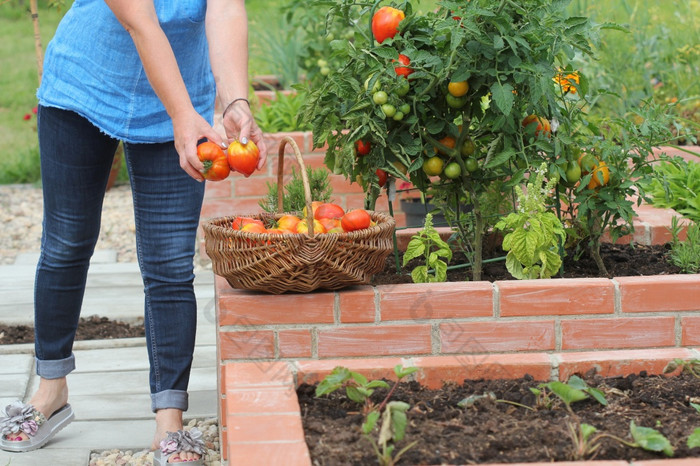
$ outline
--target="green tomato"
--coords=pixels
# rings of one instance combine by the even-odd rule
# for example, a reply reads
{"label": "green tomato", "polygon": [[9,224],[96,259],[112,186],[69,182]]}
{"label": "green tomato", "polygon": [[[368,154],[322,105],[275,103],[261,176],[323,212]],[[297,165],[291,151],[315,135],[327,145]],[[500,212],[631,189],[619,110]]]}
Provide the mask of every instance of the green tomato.
{"label": "green tomato", "polygon": [[446,177],[450,179],[456,179],[460,177],[461,173],[461,169],[460,165],[456,162],[451,162],[444,168],[444,172],[443,172]]}
{"label": "green tomato", "polygon": [[467,102],[467,96],[457,97],[454,96],[448,93],[445,97],[447,103],[449,107],[456,109],[462,108]]}
{"label": "green tomato", "polygon": [[396,112],[396,107],[390,104],[386,103],[381,106],[382,111],[385,115],[385,116],[390,118],[395,116]]}
{"label": "green tomato", "polygon": [[326,66],[327,67],[321,67],[319,73],[323,76],[328,76],[328,75],[330,72],[330,68]]}
{"label": "green tomato", "polygon": [[397,112],[393,115],[393,119],[396,121],[401,121],[404,117],[404,113],[400,111],[395,111]]}
{"label": "green tomato", "polygon": [[400,97],[402,97],[406,95],[410,90],[410,85],[407,79],[402,77],[401,76],[399,86],[396,88],[395,93]]}
{"label": "green tomato", "polygon": [[476,147],[474,142],[471,138],[467,138],[462,145],[460,152],[463,157],[468,157],[474,154]]}
{"label": "green tomato", "polygon": [[[381,80],[377,79],[374,84],[372,90],[373,94],[377,92],[382,88],[379,81]],[[369,85],[370,81],[374,75],[375,74],[370,74],[365,81],[364,86],[365,91],[369,90]]]}
{"label": "green tomato", "polygon": [[318,59],[317,62],[318,67],[320,68],[327,67],[328,64],[326,60],[322,59]]}
{"label": "green tomato", "polygon": [[384,91],[378,91],[373,94],[373,100],[375,104],[379,105],[383,105],[387,103],[388,99],[388,94]]}
{"label": "green tomato", "polygon": [[409,104],[408,103],[404,103],[399,107],[399,111],[405,115],[407,115],[411,110],[411,108]]}
{"label": "green tomato", "polygon": [[475,157],[470,157],[465,160],[465,165],[466,169],[470,172],[475,172],[478,168],[478,163]]}

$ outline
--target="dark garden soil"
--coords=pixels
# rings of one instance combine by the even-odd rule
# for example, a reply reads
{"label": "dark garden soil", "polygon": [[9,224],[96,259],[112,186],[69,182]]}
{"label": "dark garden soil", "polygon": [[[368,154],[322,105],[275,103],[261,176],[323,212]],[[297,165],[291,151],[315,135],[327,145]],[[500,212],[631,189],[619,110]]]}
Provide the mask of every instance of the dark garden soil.
{"label": "dark garden soil", "polygon": [[[76,336],[76,340],[91,340],[141,337],[145,336],[145,332],[143,324],[131,324],[119,321],[112,321],[105,317],[92,316],[87,318],[80,318]],[[34,343],[34,327],[26,325],[11,326],[0,324],[0,345],[27,343]]]}
{"label": "dark garden soil", "polygon": [[[667,458],[662,454],[627,446],[607,437],[595,439],[599,433],[612,434],[631,443],[630,426],[631,420],[638,426],[656,429],[669,440],[674,450],[674,458],[700,457],[700,448],[689,449],[686,445],[688,436],[700,425],[700,413],[689,404],[699,402],[700,380],[686,373],[676,377],[647,376],[643,373],[626,377],[604,378],[597,376],[583,376],[587,383],[603,391],[608,403],[606,407],[591,399],[572,403],[572,415],[554,394],[550,407],[539,406],[530,388],[537,388],[540,383],[529,377],[513,380],[465,380],[463,385],[449,384],[438,390],[427,389],[414,382],[401,383],[390,399],[408,403],[406,436],[397,446],[397,451],[414,441],[419,442],[406,452],[398,464],[413,465],[457,465],[499,463],[568,461],[576,458],[568,424],[578,422],[594,426],[598,430],[589,439],[599,445],[595,453],[584,458],[634,460]],[[369,440],[362,435],[360,428],[363,418],[358,404],[348,400],[343,391],[339,390],[321,398],[314,398],[315,386],[303,385],[297,390],[301,408],[306,439],[314,465],[369,465],[378,464]],[[492,394],[491,398],[483,397],[468,408],[457,405],[467,397]],[[372,396],[373,403],[379,404],[387,392],[379,388]],[[532,409],[514,405],[503,400],[528,406]]]}
{"label": "dark garden soil", "polygon": [[[610,277],[679,274],[680,269],[668,261],[669,246],[665,245],[646,246],[642,245],[619,245],[607,243],[601,243],[601,255]],[[561,274],[552,278],[590,278],[600,276],[596,264],[586,252],[577,258],[572,251],[565,256]],[[386,260],[386,264],[383,271],[373,277],[372,284],[387,284],[412,283],[410,272],[416,266],[421,264],[420,259],[415,259],[401,269],[401,273],[397,273],[395,257],[392,253]],[[482,281],[510,280],[514,279],[505,268],[505,260],[498,260],[493,262],[485,263],[483,268]],[[458,281],[471,280],[471,268],[462,268],[448,271],[448,281]],[[484,254],[484,258],[505,258],[505,253],[497,246]],[[447,266],[465,263],[464,257],[456,254]],[[403,263],[400,255],[398,263]]]}

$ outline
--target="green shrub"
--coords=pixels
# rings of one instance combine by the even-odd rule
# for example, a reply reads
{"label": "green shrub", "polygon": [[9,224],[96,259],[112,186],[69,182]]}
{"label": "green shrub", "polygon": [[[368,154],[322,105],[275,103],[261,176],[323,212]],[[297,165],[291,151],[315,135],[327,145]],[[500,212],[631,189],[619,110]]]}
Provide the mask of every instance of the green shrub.
{"label": "green shrub", "polygon": [[305,131],[310,129],[310,125],[304,123],[299,120],[298,114],[304,102],[304,98],[303,94],[293,93],[285,93],[275,92],[275,99],[261,106],[255,113],[255,119],[262,131],[266,133],[298,131]]}
{"label": "green shrub", "polygon": [[[300,173],[293,167],[291,180],[284,185],[283,204],[282,212],[298,212],[302,211],[306,204],[303,183]],[[332,188],[328,179],[329,172],[324,168],[313,169],[307,167],[307,174],[309,182],[312,200],[323,202],[330,202],[332,194]],[[277,202],[278,188],[277,183],[267,183],[268,191],[267,196],[259,202],[260,207],[267,212],[279,212],[277,208]]]}

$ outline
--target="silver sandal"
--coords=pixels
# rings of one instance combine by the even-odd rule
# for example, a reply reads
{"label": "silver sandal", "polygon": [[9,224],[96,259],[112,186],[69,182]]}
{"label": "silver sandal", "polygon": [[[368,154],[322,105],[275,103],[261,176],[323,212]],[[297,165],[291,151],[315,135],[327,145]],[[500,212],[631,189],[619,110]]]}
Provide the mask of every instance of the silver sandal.
{"label": "silver sandal", "polygon": [[[0,449],[12,452],[28,452],[42,447],[75,418],[71,405],[67,404],[53,413],[48,419],[31,405],[16,401],[5,407],[5,413],[6,417],[0,420]],[[17,435],[21,433],[27,434],[28,440],[9,440],[8,436]]]}
{"label": "silver sandal", "polygon": [[[180,430],[176,432],[167,432],[167,436],[160,444],[161,449],[154,452],[154,466],[165,466],[171,464],[181,464],[189,466],[204,466],[203,456],[207,452],[202,438],[203,434],[198,428],[194,427],[188,431]],[[198,460],[179,463],[168,463],[170,457],[181,452],[192,452],[201,456]]]}

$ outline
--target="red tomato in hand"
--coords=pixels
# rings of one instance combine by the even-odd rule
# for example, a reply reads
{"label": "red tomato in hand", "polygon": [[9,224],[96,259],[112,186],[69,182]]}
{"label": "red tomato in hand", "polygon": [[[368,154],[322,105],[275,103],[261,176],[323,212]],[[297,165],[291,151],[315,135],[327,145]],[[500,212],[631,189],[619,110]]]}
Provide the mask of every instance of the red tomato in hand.
{"label": "red tomato in hand", "polygon": [[253,141],[249,141],[244,145],[236,139],[229,146],[227,150],[229,164],[231,169],[243,174],[245,177],[249,177],[256,169],[260,158],[259,150]]}
{"label": "red tomato in hand", "polygon": [[220,146],[213,142],[207,141],[197,145],[197,153],[199,160],[203,162],[204,168],[202,174],[204,178],[213,181],[217,181],[222,180],[228,177],[230,172],[230,168],[226,154]]}
{"label": "red tomato in hand", "polygon": [[362,209],[355,209],[345,214],[341,219],[341,225],[344,231],[348,232],[358,230],[364,229],[369,227],[371,222],[371,218],[369,214],[366,210]]}
{"label": "red tomato in hand", "polygon": [[398,61],[402,64],[407,66],[399,66],[395,67],[395,71],[398,76],[407,77],[414,72],[413,68],[407,67],[410,63],[410,59],[406,55],[400,54],[399,55]]}
{"label": "red tomato in hand", "polygon": [[398,32],[398,26],[401,20],[405,18],[404,12],[393,7],[385,6],[376,11],[373,16],[371,29],[375,39],[380,43],[381,43],[388,38],[393,38]]}

